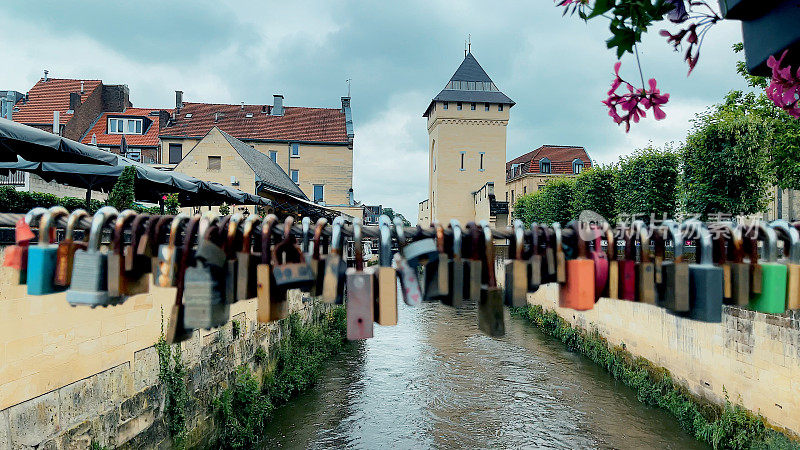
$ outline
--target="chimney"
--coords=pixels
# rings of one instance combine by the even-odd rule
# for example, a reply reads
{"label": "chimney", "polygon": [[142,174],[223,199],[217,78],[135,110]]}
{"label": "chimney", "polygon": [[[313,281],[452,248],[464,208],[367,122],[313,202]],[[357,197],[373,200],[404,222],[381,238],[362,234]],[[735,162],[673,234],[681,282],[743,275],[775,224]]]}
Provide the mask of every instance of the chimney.
{"label": "chimney", "polygon": [[273,97],[272,116],[284,116],[283,99],[284,99],[283,95],[275,94]]}
{"label": "chimney", "polygon": [[241,109],[243,112],[245,108],[244,105],[245,105],[244,102],[241,102]]}
{"label": "chimney", "polygon": [[342,112],[344,113],[350,106],[351,98],[349,97],[341,97],[342,108],[341,111]]}
{"label": "chimney", "polygon": [[349,188],[348,193],[348,202],[349,206],[353,206],[354,204],[354,193],[353,188]]}
{"label": "chimney", "polygon": [[44,76],[43,81],[46,82],[48,81],[48,75],[49,71],[47,70],[42,71],[44,72]]}
{"label": "chimney", "polygon": [[58,111],[53,111],[53,134],[59,135],[60,129],[60,112]]}
{"label": "chimney", "polygon": [[91,141],[91,145],[97,146],[97,138],[95,133],[93,133],[92,136]]}
{"label": "chimney", "polygon": [[220,113],[219,112],[215,112],[214,115],[214,123],[217,123],[219,119],[220,115]]}
{"label": "chimney", "polygon": [[176,97],[176,107],[175,105],[176,112],[179,112],[181,108],[182,110],[183,104],[183,91],[177,90],[175,91]]}
{"label": "chimney", "polygon": [[69,94],[69,110],[73,111],[73,114],[75,110],[76,111],[81,104],[81,94],[75,93],[74,92]]}
{"label": "chimney", "polygon": [[80,83],[80,93],[82,96],[85,92],[84,87],[84,82],[83,79]]}

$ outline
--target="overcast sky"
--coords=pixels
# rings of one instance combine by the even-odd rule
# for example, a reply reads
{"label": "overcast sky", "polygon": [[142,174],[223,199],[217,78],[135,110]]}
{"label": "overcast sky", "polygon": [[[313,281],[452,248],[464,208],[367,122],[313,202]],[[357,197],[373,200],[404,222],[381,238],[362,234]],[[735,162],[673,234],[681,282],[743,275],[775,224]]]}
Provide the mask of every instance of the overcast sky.
{"label": "overcast sky", "polygon": [[[200,1],[73,2],[38,0],[34,2],[4,2],[0,9],[4,19],[0,42],[5,63],[0,71],[0,88],[27,92],[47,68],[51,77],[100,79],[109,84],[128,84],[135,107],[174,107],[174,90],[183,90],[185,101],[271,104],[273,94],[282,93],[288,106],[338,107],[347,90],[345,80],[351,78],[355,128],[354,186],[357,201],[394,207],[415,222],[418,202],[427,196],[427,131],[422,113],[462,61],[465,38],[471,33],[473,53],[500,89],[515,101],[508,129],[508,160],[545,144],[585,146],[592,159],[604,164],[647,144],[683,141],[695,113],[720,100],[727,91],[746,87],[733,68],[737,57],[729,48],[742,37],[739,22],[721,23],[706,36],[699,64],[689,79],[682,58],[656,33],[667,24],[658,23],[640,48],[645,77],[656,77],[661,90],[671,94],[666,120],[655,122],[651,117],[633,126],[629,135],[613,123],[601,103],[612,80],[615,55],[605,48],[608,22],[601,18],[587,25],[576,18],[564,17],[550,0],[509,2],[459,1],[350,2],[346,1],[242,2]],[[634,58],[625,56],[620,74],[631,81],[638,79]]]}

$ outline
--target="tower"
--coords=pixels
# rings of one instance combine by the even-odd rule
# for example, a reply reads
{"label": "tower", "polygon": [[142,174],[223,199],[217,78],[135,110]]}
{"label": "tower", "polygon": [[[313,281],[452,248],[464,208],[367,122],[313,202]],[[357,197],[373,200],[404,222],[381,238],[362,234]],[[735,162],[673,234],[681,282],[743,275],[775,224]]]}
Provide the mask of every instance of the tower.
{"label": "tower", "polygon": [[427,118],[429,161],[429,198],[419,204],[419,222],[424,225],[435,220],[446,222],[453,218],[458,219],[462,225],[470,221],[493,220],[498,211],[507,214],[507,204],[499,206],[494,194],[503,199],[505,188],[506,135],[510,107],[515,103],[499,90],[471,53],[467,52],[463,61],[442,91],[431,101],[423,116]]}

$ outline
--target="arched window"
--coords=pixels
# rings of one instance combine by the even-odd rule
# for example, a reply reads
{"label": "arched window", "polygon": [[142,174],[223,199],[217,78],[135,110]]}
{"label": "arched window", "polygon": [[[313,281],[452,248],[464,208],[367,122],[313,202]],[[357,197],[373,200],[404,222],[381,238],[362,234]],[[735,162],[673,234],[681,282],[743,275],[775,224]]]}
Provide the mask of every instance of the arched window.
{"label": "arched window", "polygon": [[544,158],[543,158],[539,161],[540,165],[540,173],[548,174],[551,173],[551,161],[546,157]]}
{"label": "arched window", "polygon": [[584,167],[584,163],[580,159],[576,159],[572,161],[573,173],[575,174],[579,174],[583,171]]}

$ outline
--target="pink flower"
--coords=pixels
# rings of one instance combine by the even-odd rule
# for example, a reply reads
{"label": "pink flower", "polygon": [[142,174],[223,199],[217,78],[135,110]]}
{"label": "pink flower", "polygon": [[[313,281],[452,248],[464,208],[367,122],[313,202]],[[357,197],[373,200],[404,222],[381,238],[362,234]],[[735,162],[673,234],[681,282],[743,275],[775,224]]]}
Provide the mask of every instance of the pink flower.
{"label": "pink flower", "polygon": [[[609,115],[618,125],[624,123],[627,133],[630,128],[630,120],[637,124],[641,118],[646,118],[646,110],[652,108],[655,119],[660,120],[665,118],[666,114],[660,107],[669,101],[669,94],[661,94],[655,79],[648,80],[649,89],[638,89],[618,76],[621,62],[617,62],[614,66],[615,78],[608,93],[608,98],[601,102],[609,108]],[[623,84],[627,85],[628,93],[620,95],[615,92]],[[619,114],[617,107],[622,109],[623,115]]]}
{"label": "pink flower", "polygon": [[791,66],[781,67],[782,63],[788,52],[786,49],[777,61],[772,55],[767,59],[767,66],[772,69],[772,78],[770,83],[766,90],[766,95],[777,106],[783,109],[790,115],[800,119],[800,66],[796,71],[796,76],[792,75]]}

